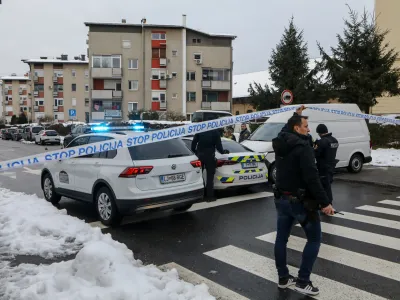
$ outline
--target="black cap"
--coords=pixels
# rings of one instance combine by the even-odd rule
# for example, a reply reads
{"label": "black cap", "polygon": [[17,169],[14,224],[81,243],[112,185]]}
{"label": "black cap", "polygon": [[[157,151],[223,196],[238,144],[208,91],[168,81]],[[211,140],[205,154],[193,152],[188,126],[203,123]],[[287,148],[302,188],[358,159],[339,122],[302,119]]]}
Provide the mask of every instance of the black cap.
{"label": "black cap", "polygon": [[328,130],[327,126],[323,124],[319,124],[316,129],[316,132],[319,134],[324,134],[328,133]]}

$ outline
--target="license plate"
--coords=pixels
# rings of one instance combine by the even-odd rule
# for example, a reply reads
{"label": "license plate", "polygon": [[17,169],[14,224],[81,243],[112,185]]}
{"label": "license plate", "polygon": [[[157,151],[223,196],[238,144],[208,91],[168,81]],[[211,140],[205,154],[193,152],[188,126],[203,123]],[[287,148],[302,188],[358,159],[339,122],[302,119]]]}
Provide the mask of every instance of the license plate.
{"label": "license plate", "polygon": [[178,173],[180,174],[164,175],[160,176],[160,180],[161,184],[166,184],[180,182],[185,181],[185,174],[183,173]]}
{"label": "license plate", "polygon": [[244,162],[246,163],[242,163],[242,168],[245,169],[253,168],[257,168],[258,164],[257,162]]}

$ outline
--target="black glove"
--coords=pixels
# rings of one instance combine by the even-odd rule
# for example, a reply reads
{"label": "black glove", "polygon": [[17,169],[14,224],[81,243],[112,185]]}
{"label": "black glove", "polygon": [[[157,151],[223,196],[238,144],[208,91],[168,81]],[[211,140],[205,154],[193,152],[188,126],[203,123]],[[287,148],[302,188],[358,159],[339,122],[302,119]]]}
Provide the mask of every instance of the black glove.
{"label": "black glove", "polygon": [[226,148],[223,152],[223,154],[229,154],[230,153],[228,149],[227,151]]}

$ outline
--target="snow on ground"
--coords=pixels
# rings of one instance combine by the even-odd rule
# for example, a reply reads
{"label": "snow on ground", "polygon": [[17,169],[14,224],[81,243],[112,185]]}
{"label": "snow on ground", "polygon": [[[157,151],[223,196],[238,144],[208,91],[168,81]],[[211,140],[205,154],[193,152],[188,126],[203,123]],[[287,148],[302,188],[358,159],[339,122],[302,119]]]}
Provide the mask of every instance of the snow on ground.
{"label": "snow on ground", "polygon": [[21,139],[20,142],[26,144],[35,144],[35,142],[33,141],[27,141],[23,139]]}
{"label": "snow on ground", "polygon": [[400,167],[400,149],[396,149],[391,148],[387,149],[380,149],[372,150],[372,162],[369,164],[376,166],[377,166]]}
{"label": "snow on ground", "polygon": [[66,210],[59,210],[44,200],[34,195],[13,192],[0,187],[0,256],[31,255],[38,255],[45,258],[51,258],[78,252],[75,259],[47,265],[22,264],[16,267],[12,267],[5,261],[0,261],[0,298],[12,300],[48,300],[52,299],[101,300],[117,299],[122,300],[184,300],[188,299],[201,300],[216,300],[208,293],[208,287],[204,284],[195,286],[180,280],[175,269],[164,273],[153,265],[144,266],[140,260],[135,260],[132,252],[123,244],[112,239],[110,234],[103,234],[99,228],[94,228],[75,217],[67,215]]}

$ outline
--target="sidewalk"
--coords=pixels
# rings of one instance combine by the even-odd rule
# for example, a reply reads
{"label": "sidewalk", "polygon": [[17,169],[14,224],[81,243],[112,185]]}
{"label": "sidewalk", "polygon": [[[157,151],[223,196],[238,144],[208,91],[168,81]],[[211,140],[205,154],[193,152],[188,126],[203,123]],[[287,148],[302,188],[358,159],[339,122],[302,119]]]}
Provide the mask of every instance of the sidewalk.
{"label": "sidewalk", "polygon": [[391,187],[400,189],[400,167],[384,167],[368,166],[364,166],[362,171],[357,174],[350,173],[346,170],[338,170],[334,176],[334,180],[341,181],[351,182],[356,183],[364,183],[376,185],[381,186]]}

